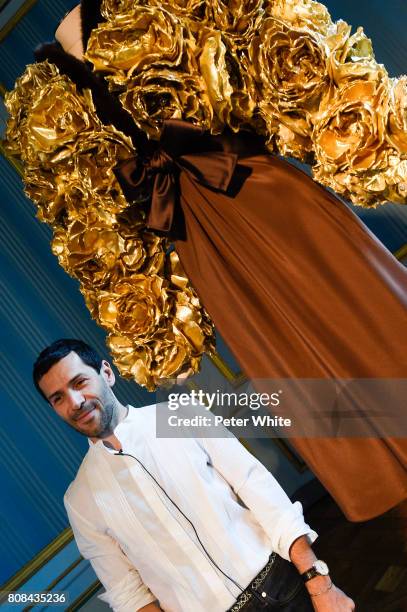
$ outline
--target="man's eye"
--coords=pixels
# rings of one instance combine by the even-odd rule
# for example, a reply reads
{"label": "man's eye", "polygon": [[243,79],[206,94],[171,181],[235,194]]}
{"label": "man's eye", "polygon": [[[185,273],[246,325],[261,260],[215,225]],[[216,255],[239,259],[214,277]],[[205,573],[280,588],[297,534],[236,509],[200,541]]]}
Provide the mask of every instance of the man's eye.
{"label": "man's eye", "polygon": [[79,379],[78,381],[77,379],[76,386],[81,386],[87,381],[84,379]]}
{"label": "man's eye", "polygon": [[57,396],[55,399],[54,397],[53,404],[56,405],[59,403],[60,403],[60,402],[62,398],[61,396]]}

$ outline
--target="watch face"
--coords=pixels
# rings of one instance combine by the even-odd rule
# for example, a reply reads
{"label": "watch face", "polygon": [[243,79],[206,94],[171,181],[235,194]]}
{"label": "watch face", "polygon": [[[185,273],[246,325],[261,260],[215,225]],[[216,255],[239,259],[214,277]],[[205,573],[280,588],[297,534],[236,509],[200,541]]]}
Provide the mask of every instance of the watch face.
{"label": "watch face", "polygon": [[318,560],[314,563],[314,567],[318,573],[319,574],[324,576],[329,574],[329,570],[327,565],[324,561],[320,560]]}

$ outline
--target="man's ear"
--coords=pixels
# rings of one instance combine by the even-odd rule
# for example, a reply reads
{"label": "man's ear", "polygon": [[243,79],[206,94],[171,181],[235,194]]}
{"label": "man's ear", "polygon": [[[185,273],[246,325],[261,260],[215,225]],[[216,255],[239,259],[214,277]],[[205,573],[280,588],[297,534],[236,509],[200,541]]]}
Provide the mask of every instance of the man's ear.
{"label": "man's ear", "polygon": [[115,383],[115,375],[110,364],[105,360],[103,360],[101,366],[100,373],[108,385],[112,387]]}

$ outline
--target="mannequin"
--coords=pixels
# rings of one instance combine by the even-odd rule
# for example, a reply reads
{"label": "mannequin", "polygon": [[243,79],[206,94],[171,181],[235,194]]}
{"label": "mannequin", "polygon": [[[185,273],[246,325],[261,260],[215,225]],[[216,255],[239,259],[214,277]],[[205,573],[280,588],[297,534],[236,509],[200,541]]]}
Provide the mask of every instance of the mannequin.
{"label": "mannequin", "polygon": [[[250,379],[291,379],[406,378],[404,340],[406,308],[406,271],[370,233],[346,205],[287,162],[265,152],[252,132],[245,132],[252,146],[248,147],[243,134],[209,137],[208,147],[188,160],[205,162],[207,170],[215,169],[214,159],[228,161],[232,181],[222,190],[198,181],[181,162],[190,154],[189,145],[197,135],[166,120],[160,141],[153,141],[156,149],[153,159],[160,182],[154,184],[156,198],[151,199],[148,227],[166,233],[174,217],[177,226],[177,212],[182,214],[186,238],[176,237],[173,242],[185,272],[217,328]],[[403,500],[407,493],[407,453],[404,440],[372,438],[296,439],[294,444],[312,470],[334,497],[350,520],[366,520],[383,512]],[[54,62],[60,70],[76,59],[67,75],[73,80],[81,67],[93,77],[88,63],[80,64],[87,41],[86,33],[104,19],[88,6],[92,28],[85,22],[77,6],[62,22],[55,35],[69,55],[59,63],[58,52],[46,49],[37,54],[37,60]],[[128,202],[134,202],[137,191],[137,159],[135,155],[133,168],[116,166],[115,172]],[[114,125],[124,131],[133,116],[122,108],[120,128],[113,112],[106,112],[107,103],[98,103],[97,91],[93,97],[101,122]],[[164,186],[170,187],[176,179],[180,196],[177,201],[172,192],[161,198]],[[88,87],[82,74],[80,88]],[[180,176],[170,175],[175,165]],[[186,373],[182,366],[175,374]],[[80,10],[88,7],[83,1]],[[139,11],[151,9],[138,6]],[[143,153],[137,142],[136,150]]]}
{"label": "mannequin", "polygon": [[63,19],[55,32],[55,37],[65,51],[80,60],[82,60],[84,51],[82,42],[80,4],[78,4]]}

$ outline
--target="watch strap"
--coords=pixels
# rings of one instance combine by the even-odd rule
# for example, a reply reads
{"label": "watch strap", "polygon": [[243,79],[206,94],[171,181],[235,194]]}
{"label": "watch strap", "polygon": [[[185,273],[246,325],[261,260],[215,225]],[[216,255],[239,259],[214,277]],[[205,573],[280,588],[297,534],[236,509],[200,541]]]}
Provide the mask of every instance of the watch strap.
{"label": "watch strap", "polygon": [[301,577],[304,582],[306,582],[317,576],[321,575],[317,570],[315,567],[311,567],[310,569],[301,574]]}

